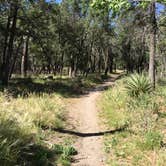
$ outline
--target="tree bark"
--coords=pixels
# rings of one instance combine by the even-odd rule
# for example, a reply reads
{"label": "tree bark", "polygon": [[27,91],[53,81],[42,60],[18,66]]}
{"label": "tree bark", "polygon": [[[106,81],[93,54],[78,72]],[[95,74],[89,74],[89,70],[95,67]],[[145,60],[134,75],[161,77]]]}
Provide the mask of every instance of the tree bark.
{"label": "tree bark", "polygon": [[6,56],[7,48],[8,44],[9,32],[10,27],[11,17],[9,13],[7,24],[6,26],[5,39],[3,51],[2,62],[2,64],[0,72],[0,78],[3,83],[4,73],[5,75],[4,71],[5,73],[4,69],[5,70]]}
{"label": "tree bark", "polygon": [[27,37],[24,39],[23,48],[22,58],[21,65],[21,73],[22,77],[26,77],[27,76],[28,62],[28,49],[29,37]]}
{"label": "tree bark", "polygon": [[10,79],[14,70],[15,66],[19,53],[20,48],[23,41],[23,38],[21,38],[21,39],[16,50],[15,55],[13,58],[11,65],[9,76],[9,80]]}
{"label": "tree bark", "polygon": [[109,49],[109,54],[108,52],[109,58],[109,72],[112,73],[113,73],[113,55],[114,57],[111,46]]}
{"label": "tree bark", "polygon": [[155,62],[156,46],[156,23],[155,8],[155,2],[153,2],[155,1],[151,2],[149,7],[151,8],[149,8],[150,12],[150,37],[149,52],[149,77],[154,89],[155,89]]}
{"label": "tree bark", "polygon": [[8,84],[10,74],[11,68],[10,70],[11,64],[11,62],[13,51],[14,40],[16,28],[17,21],[18,7],[17,2],[12,6],[11,7],[11,8],[13,16],[11,28],[9,37],[9,41],[7,42],[7,46],[9,47],[5,48],[4,53],[5,53],[3,62],[2,81],[2,85],[3,85],[7,86]]}

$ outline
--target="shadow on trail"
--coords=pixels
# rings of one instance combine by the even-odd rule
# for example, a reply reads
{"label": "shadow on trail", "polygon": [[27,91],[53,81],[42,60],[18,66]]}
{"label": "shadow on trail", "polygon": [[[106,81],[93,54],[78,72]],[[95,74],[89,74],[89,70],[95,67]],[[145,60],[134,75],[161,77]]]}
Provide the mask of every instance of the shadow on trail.
{"label": "shadow on trail", "polygon": [[39,95],[39,96],[44,93],[49,94],[57,93],[63,97],[68,98],[76,98],[81,97],[85,95],[87,95],[92,92],[102,91],[106,90],[113,85],[107,84],[107,82],[113,82],[120,78],[123,75],[119,75],[119,76],[115,78],[111,78],[104,80],[101,82],[97,80],[94,80],[94,82],[98,84],[96,87],[92,86],[93,87],[86,87],[86,85],[84,85],[79,77],[74,79],[67,78],[65,79],[57,79],[59,78],[53,79],[46,79],[24,78],[13,78],[10,82],[8,87],[7,88],[0,86],[0,91],[4,92],[4,88],[7,90],[7,92],[6,90],[7,95],[11,96],[15,98],[22,96],[23,97],[27,97],[31,94]]}
{"label": "shadow on trail", "polygon": [[42,126],[43,131],[44,130],[51,129],[53,131],[58,132],[63,134],[74,135],[80,137],[91,137],[102,136],[108,134],[113,134],[117,132],[121,132],[125,130],[126,126],[124,127],[112,130],[105,131],[92,133],[83,133],[75,131],[64,129],[51,128],[45,127],[47,126]]}
{"label": "shadow on trail", "polygon": [[[114,87],[114,83],[117,79],[118,80],[125,75],[122,74],[120,75],[118,75],[118,76],[114,78],[110,78],[104,81],[103,82],[103,83],[98,85],[98,86],[90,88],[85,91],[84,91],[83,95],[87,94],[85,95],[87,95],[92,92],[101,92],[106,90],[112,87],[113,85]],[[108,83],[112,82],[111,83],[111,84]]]}
{"label": "shadow on trail", "polygon": [[[66,79],[58,80],[57,79],[53,80],[42,80],[42,79],[38,82],[34,80],[31,78],[24,78],[26,79],[20,78],[16,78],[18,79],[12,79],[10,82],[8,87],[6,88],[5,88],[7,93],[11,96],[15,98],[20,97],[18,96],[27,97],[31,94],[39,95],[39,96],[43,94],[43,93],[50,94],[56,93],[66,98],[73,97],[78,97],[83,94],[81,88],[77,88],[79,87],[79,84],[77,82],[70,79]],[[5,89],[2,87],[0,87],[0,91],[2,91]]]}

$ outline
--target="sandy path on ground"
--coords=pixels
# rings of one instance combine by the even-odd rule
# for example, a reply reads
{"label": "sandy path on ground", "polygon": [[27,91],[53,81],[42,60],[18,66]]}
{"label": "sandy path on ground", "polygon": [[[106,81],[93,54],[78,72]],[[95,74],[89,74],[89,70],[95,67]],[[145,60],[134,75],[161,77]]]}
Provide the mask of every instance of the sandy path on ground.
{"label": "sandy path on ground", "polygon": [[74,157],[74,161],[71,166],[104,166],[105,159],[104,155],[103,146],[103,135],[99,136],[97,135],[96,137],[96,133],[103,132],[103,129],[100,127],[99,122],[98,113],[99,111],[97,107],[97,100],[102,92],[105,88],[112,85],[115,78],[114,78],[110,80],[101,85],[100,85],[91,91],[86,95],[82,95],[81,97],[72,99],[69,99],[69,107],[68,105],[69,113],[69,118],[76,131],[82,135],[78,137],[75,146],[79,154]]}

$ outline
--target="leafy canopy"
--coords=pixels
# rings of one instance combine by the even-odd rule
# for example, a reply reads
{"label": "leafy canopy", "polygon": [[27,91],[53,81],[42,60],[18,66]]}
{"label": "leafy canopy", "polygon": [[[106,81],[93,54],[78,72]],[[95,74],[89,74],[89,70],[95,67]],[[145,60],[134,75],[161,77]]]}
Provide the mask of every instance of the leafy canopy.
{"label": "leafy canopy", "polygon": [[[96,9],[101,9],[99,10],[106,8],[104,7],[109,7],[113,12],[117,13],[122,9],[129,9],[132,4],[135,5],[137,5],[141,7],[146,8],[150,2],[152,2],[155,0],[144,1],[146,0],[139,1],[141,0],[93,0],[91,6]],[[166,2],[166,0],[156,0],[154,1],[162,4],[165,4]]]}

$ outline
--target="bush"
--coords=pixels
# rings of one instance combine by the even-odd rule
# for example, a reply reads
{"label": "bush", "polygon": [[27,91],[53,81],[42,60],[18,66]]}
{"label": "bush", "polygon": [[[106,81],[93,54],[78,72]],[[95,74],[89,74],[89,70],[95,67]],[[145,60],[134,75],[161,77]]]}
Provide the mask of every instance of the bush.
{"label": "bush", "polygon": [[152,86],[149,80],[145,75],[141,74],[141,75],[138,74],[134,74],[130,76],[126,81],[126,85],[125,87],[129,95],[133,97],[137,97],[141,94],[148,93],[152,92]]}

